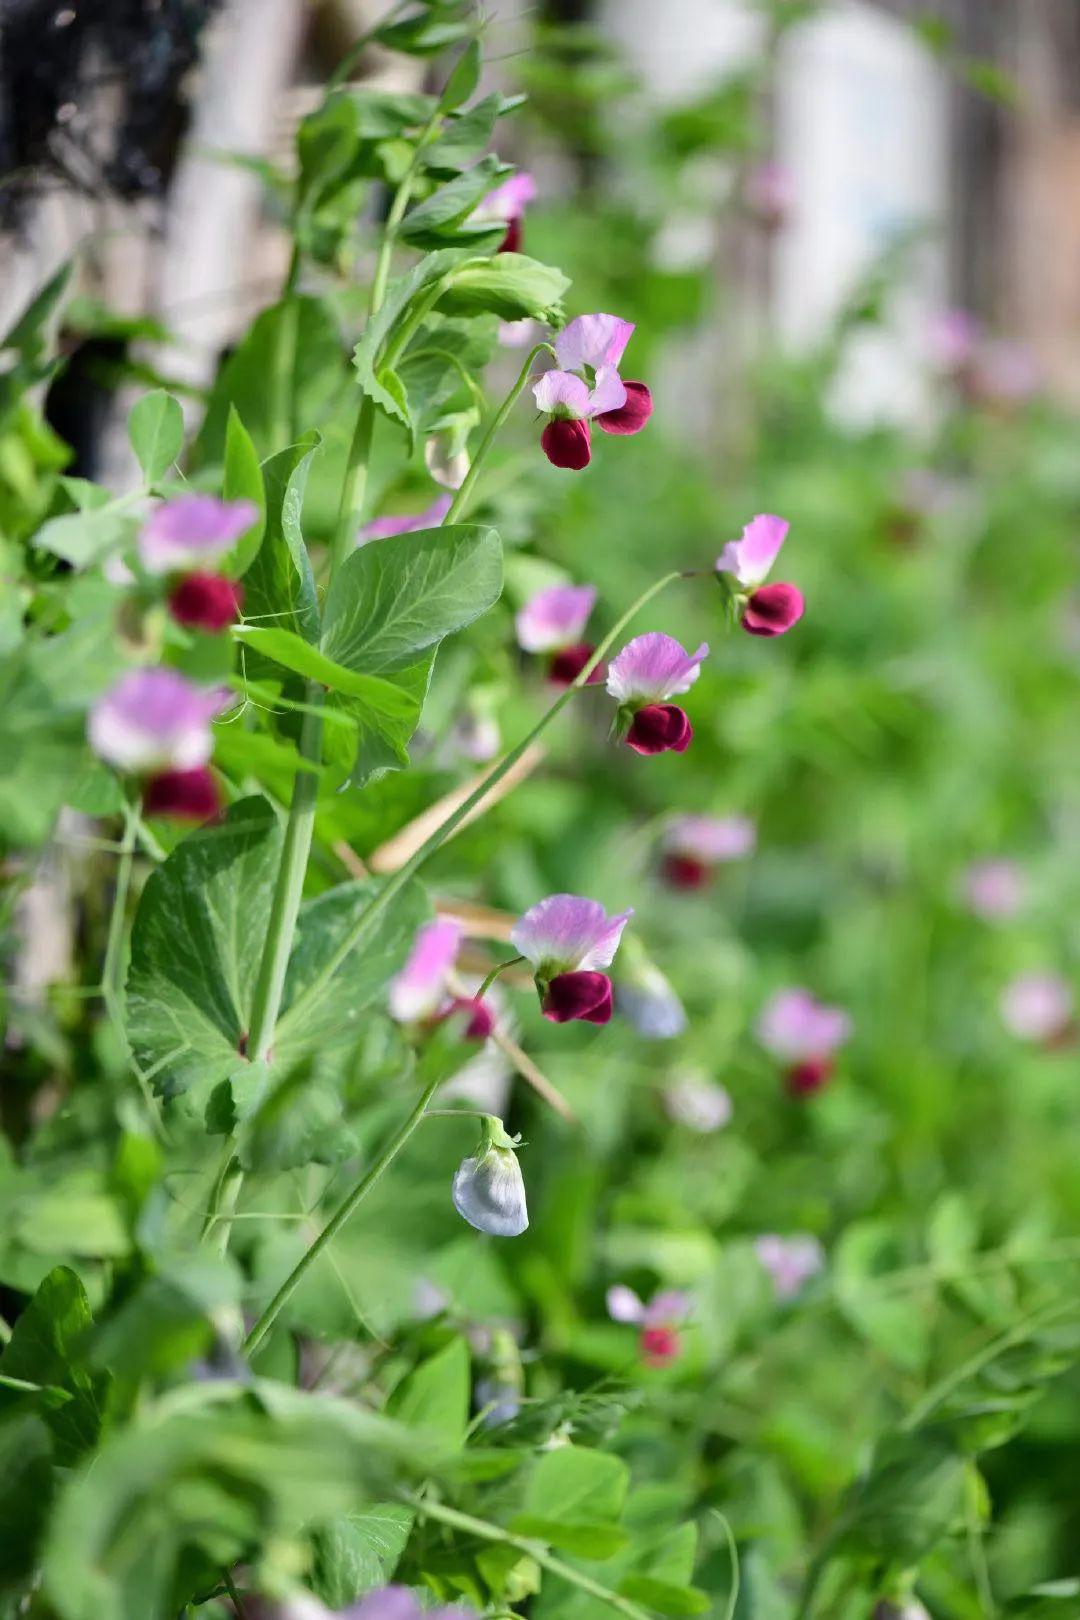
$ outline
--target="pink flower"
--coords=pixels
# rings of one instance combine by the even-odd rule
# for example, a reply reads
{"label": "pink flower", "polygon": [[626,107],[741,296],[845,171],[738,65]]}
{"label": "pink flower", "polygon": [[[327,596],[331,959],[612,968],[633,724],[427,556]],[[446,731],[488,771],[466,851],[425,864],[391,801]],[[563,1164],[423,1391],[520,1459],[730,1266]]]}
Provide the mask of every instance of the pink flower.
{"label": "pink flower", "polygon": [[710,1134],[726,1126],[732,1118],[733,1108],[731,1097],[724,1087],[703,1077],[690,1074],[682,1077],[666,1088],[663,1094],[663,1104],[668,1116],[675,1122],[699,1134]]}
{"label": "pink flower", "polygon": [[1026,887],[1024,877],[1019,867],[1013,862],[1002,859],[989,858],[974,862],[968,867],[963,880],[963,891],[967,906],[977,916],[989,921],[1005,920],[1015,915],[1024,904]]}
{"label": "pink flower", "polygon": [[1038,363],[1030,350],[1020,343],[1002,339],[986,342],[976,358],[974,385],[976,391],[987,403],[1008,406],[1023,403],[1037,391],[1041,380]]}
{"label": "pink flower", "polygon": [[89,743],[98,756],[118,769],[141,773],[166,770],[189,770],[206,764],[214,750],[210,721],[230,704],[229,694],[222,689],[200,689],[171,668],[136,669],[123,676],[90,710],[88,725]]}
{"label": "pink flower", "polygon": [[666,701],[690,689],[699,676],[701,660],[708,654],[708,644],[702,644],[694,654],[688,654],[676,640],[662,633],[652,632],[632,639],[609,665],[606,689],[618,701],[627,745],[643,755],[667,751],[684,752],[694,734],[688,718],[680,707]]}
{"label": "pink flower", "polygon": [[221,809],[220,793],[212,771],[205,765],[189,769],[164,771],[151,776],[145,786],[142,802],[143,812],[149,816],[167,816],[175,819],[202,823],[215,817]]}
{"label": "pink flower", "polygon": [[766,1050],[788,1065],[785,1076],[789,1090],[796,1096],[806,1096],[821,1089],[831,1075],[833,1068],[831,1054],[848,1039],[851,1027],[850,1017],[840,1009],[822,1004],[806,989],[794,988],[775,994],[761,1011],[756,1028],[757,1037]]}
{"label": "pink flower", "polygon": [[761,1263],[772,1279],[777,1297],[782,1300],[792,1299],[799,1293],[807,1281],[822,1270],[824,1265],[824,1253],[818,1240],[805,1233],[786,1238],[775,1234],[765,1234],[756,1239],[754,1248]]}
{"label": "pink flower", "polygon": [[[413,1591],[404,1586],[390,1585],[370,1592],[347,1609],[338,1613],[338,1620],[476,1620],[475,1614],[465,1607],[446,1606],[422,1607]],[[324,1610],[328,1620],[334,1620],[334,1616]],[[307,1616],[298,1616],[296,1620],[308,1620]],[[314,1612],[310,1620],[317,1620]]]}
{"label": "pink flower", "polygon": [[556,336],[554,343],[557,365],[566,371],[582,371],[586,366],[597,372],[605,367],[618,368],[635,327],[634,323],[609,314],[598,313],[576,317]]}
{"label": "pink flower", "polygon": [[138,543],[140,559],[146,572],[156,575],[195,570],[201,564],[229,550],[258,517],[258,508],[250,501],[225,502],[209,495],[189,495],[163,503],[153,511],[143,528]]}
{"label": "pink flower", "polygon": [[1068,983],[1058,975],[1047,973],[1029,973],[1014,978],[1003,990],[1000,1003],[1001,1016],[1009,1032],[1019,1039],[1043,1045],[1057,1045],[1071,1034],[1073,1018],[1073,993]]}
{"label": "pink flower", "polygon": [[651,394],[644,382],[623,382],[617,368],[635,325],[607,313],[577,317],[555,337],[556,367],[539,378],[532,388],[537,406],[550,417],[541,437],[541,445],[553,465],[580,471],[591,459],[589,421],[594,419],[603,431],[623,436],[637,433],[646,425],[652,410]]}
{"label": "pink flower", "polygon": [[[518,613],[515,620],[519,645],[526,651],[552,653],[548,667],[549,678],[559,685],[571,685],[594,654],[592,645],[580,639],[595,603],[596,591],[592,586],[577,587],[556,585],[545,589],[533,596]],[[602,667],[598,665],[589,676],[588,685],[603,679]]]}
{"label": "pink flower", "polygon": [[795,188],[791,170],[775,160],[765,160],[750,170],[745,180],[745,195],[748,206],[766,227],[774,230],[784,223],[790,214],[795,200]]}
{"label": "pink flower", "polygon": [[616,1284],[607,1290],[606,1301],[609,1316],[616,1322],[638,1325],[641,1329],[640,1344],[643,1359],[648,1366],[665,1367],[677,1358],[681,1350],[681,1342],[676,1329],[689,1313],[692,1303],[690,1295],[681,1290],[665,1290],[658,1292],[646,1305],[634,1290],[623,1284]]}
{"label": "pink flower", "polygon": [[974,361],[981,337],[981,327],[977,318],[969,311],[957,307],[945,309],[937,313],[931,322],[927,334],[927,345],[932,361],[940,370],[955,373],[964,370]]}
{"label": "pink flower", "polygon": [[390,1014],[399,1022],[410,1023],[432,1016],[438,1011],[446,995],[446,980],[456,961],[461,942],[461,929],[457,922],[446,918],[439,918],[421,927],[415,938],[411,952],[405,965],[391,982],[389,994]]}
{"label": "pink flower", "polygon": [[715,865],[744,857],[753,851],[756,843],[756,829],[753,822],[743,817],[716,818],[704,816],[684,815],[673,817],[665,829],[662,840],[663,854],[661,869],[666,880],[675,888],[699,888],[707,882]]}
{"label": "pink flower", "polygon": [[505,222],[507,229],[498,252],[520,252],[523,238],[522,224],[527,206],[535,199],[537,192],[536,182],[532,175],[523,171],[511,176],[490,192],[471,213],[470,220],[475,223]]}
{"label": "pink flower", "polygon": [[420,513],[374,519],[360,529],[357,540],[358,545],[403,534],[440,526],[449,510],[453,499],[449,494],[437,496],[430,506]]}
{"label": "pink flower", "polygon": [[170,614],[175,621],[186,628],[201,630],[211,634],[220,632],[236,621],[242,604],[243,590],[241,585],[222,576],[195,571],[181,578],[169,594],[168,602]]}
{"label": "pink flower", "polygon": [[555,1023],[579,1019],[596,1023],[608,1023],[612,1009],[611,982],[602,970],[610,966],[632,910],[610,917],[598,902],[567,894],[556,894],[539,902],[523,915],[511,932],[511,944],[533,966],[543,1014]]}
{"label": "pink flower", "polygon": [[739,541],[728,542],[717,561],[717,573],[731,577],[739,588],[734,593],[742,608],[741,624],[749,633],[761,636],[774,636],[786,632],[802,617],[805,605],[802,594],[795,585],[787,583],[764,584],[788,533],[789,525],[786,520],[771,514],[759,514],[746,525]]}

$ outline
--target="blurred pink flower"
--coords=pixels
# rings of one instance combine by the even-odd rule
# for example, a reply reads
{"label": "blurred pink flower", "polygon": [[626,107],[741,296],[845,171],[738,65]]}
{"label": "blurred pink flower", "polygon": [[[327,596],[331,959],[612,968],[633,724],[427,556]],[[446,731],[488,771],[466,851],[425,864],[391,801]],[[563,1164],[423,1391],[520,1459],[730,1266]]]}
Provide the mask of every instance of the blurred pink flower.
{"label": "blurred pink flower", "polygon": [[753,822],[743,817],[720,818],[692,815],[682,815],[671,818],[662,835],[661,873],[670,886],[681,889],[697,889],[707,883],[716,864],[741,858],[752,852],[756,843],[756,829]]}
{"label": "blurred pink flower", "polygon": [[664,1290],[656,1293],[646,1305],[634,1290],[623,1284],[616,1284],[607,1290],[606,1301],[609,1316],[616,1322],[637,1325],[641,1328],[640,1345],[643,1359],[649,1366],[660,1367],[670,1364],[680,1354],[681,1344],[677,1328],[689,1313],[692,1305],[691,1295],[681,1290]]}
{"label": "blurred pink flower", "polygon": [[769,159],[756,164],[746,175],[744,193],[748,205],[754,214],[770,229],[776,229],[788,219],[795,201],[795,183],[790,169],[776,160]]}
{"label": "blurred pink flower", "polygon": [[822,1089],[833,1073],[832,1053],[849,1038],[852,1020],[841,1009],[821,1004],[807,989],[793,988],[776,993],[763,1008],[756,1026],[757,1037],[766,1050],[786,1064],[784,1077],[787,1088],[794,1097],[807,1097]]}
{"label": "blurred pink flower", "polygon": [[171,668],[150,668],[130,671],[90,708],[87,734],[93,751],[103,760],[121,770],[140,773],[167,770],[189,770],[206,764],[214,750],[210,721],[231,702],[230,694],[223,688],[208,689],[199,687]]}
{"label": "blurred pink flower", "polygon": [[498,252],[520,252],[523,240],[523,221],[527,207],[535,199],[537,192],[536,180],[530,173],[523,171],[509,177],[489,193],[472,212],[469,222],[478,224],[504,222],[507,228]]}
{"label": "blurred pink flower", "polygon": [[607,680],[607,690],[632,717],[625,738],[627,745],[643,755],[669,751],[684,752],[693,736],[692,728],[684,710],[666,700],[689,690],[700,674],[700,665],[710,649],[704,643],[691,655],[674,638],[658,632],[651,632],[632,639],[610,663]]}
{"label": "blurred pink flower", "polygon": [[420,928],[416,936],[409,957],[404,966],[391,982],[389,993],[389,1005],[392,1016],[399,1022],[409,1023],[435,1015],[446,997],[446,980],[456,961],[461,941],[461,929],[458,923],[448,918],[438,918]]}
{"label": "blurred pink flower", "polygon": [[537,405],[549,418],[541,437],[541,445],[549,460],[556,466],[580,471],[592,459],[589,420],[594,419],[603,431],[620,435],[634,435],[646,425],[652,410],[651,394],[643,382],[624,382],[617,369],[635,325],[606,313],[576,317],[555,337],[556,367],[541,376],[532,387]]}
{"label": "blurred pink flower", "polygon": [[977,317],[967,310],[957,307],[940,310],[929,323],[926,336],[927,348],[932,362],[939,370],[956,373],[973,364],[981,340],[982,330]]}
{"label": "blurred pink flower", "polygon": [[1045,1045],[1057,1044],[1067,1037],[1072,1028],[1074,999],[1071,987],[1061,976],[1050,973],[1028,973],[1015,977],[1003,990],[1000,1001],[1001,1016],[1010,1033],[1022,1040]]}
{"label": "blurred pink flower", "polygon": [[769,637],[785,633],[802,617],[805,605],[801,591],[794,584],[779,582],[769,585],[764,584],[787,536],[790,526],[787,520],[771,514],[758,514],[747,523],[739,540],[727,542],[716,564],[717,573],[730,576],[740,590],[735,593],[742,607],[741,624],[751,634]]}
{"label": "blurred pink flower", "polygon": [[373,520],[360,529],[357,540],[358,545],[403,534],[441,526],[452,503],[452,498],[448,493],[437,497],[428,508],[419,513],[379,518]]}
{"label": "blurred pink flower", "polygon": [[792,1299],[799,1293],[807,1281],[822,1270],[824,1265],[824,1253],[818,1239],[806,1234],[785,1237],[774,1234],[764,1234],[755,1240],[754,1248],[761,1263],[772,1279],[777,1297],[782,1300]]}
{"label": "blurred pink flower", "polygon": [[196,494],[177,498],[158,505],[147,519],[138,539],[139,557],[146,572],[156,575],[195,570],[209,560],[229,550],[258,517],[258,507],[246,500],[227,502],[212,496]]}
{"label": "blurred pink flower", "polygon": [[976,915],[987,920],[1004,920],[1016,915],[1025,902],[1026,885],[1023,873],[1015,862],[998,858],[988,858],[972,863],[966,870],[963,881],[963,891],[967,906]]}

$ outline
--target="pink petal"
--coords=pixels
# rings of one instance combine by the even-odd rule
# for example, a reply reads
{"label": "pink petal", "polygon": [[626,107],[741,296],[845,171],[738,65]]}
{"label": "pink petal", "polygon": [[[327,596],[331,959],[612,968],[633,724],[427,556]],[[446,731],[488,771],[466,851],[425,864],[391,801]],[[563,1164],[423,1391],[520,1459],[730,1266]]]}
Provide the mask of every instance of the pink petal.
{"label": "pink petal", "polygon": [[206,689],[195,686],[171,668],[134,669],[119,680],[90,710],[87,733],[92,748],[103,760],[122,770],[140,771],[171,769],[187,770],[205,764],[214,751],[210,720],[230,704],[230,695],[222,689]]}
{"label": "pink petal", "polygon": [[516,615],[515,622],[519,644],[525,651],[534,653],[554,650],[574,644],[580,640],[596,600],[596,589],[590,585],[580,587],[556,585],[543,590],[532,597]]}
{"label": "pink petal", "polygon": [[779,992],[767,1003],[760,1016],[756,1028],[758,1040],[775,1057],[792,1062],[826,1056],[845,1042],[851,1031],[850,1017],[840,1009],[819,1003],[809,991],[799,987]]}
{"label": "pink petal", "polygon": [[635,324],[610,314],[598,313],[576,317],[555,337],[555,348],[558,366],[566,370],[579,370],[587,365],[597,371],[606,366],[617,367],[635,328]]}
{"label": "pink petal", "polygon": [[1046,973],[1031,973],[1018,976],[1007,985],[1001,996],[1000,1009],[1005,1026],[1016,1038],[1036,1042],[1048,1041],[1063,1033],[1070,1023],[1073,1009],[1073,994],[1070,985],[1058,975]]}
{"label": "pink petal", "polygon": [[943,370],[950,371],[958,370],[967,365],[974,359],[981,335],[980,323],[972,313],[961,308],[941,310],[931,321],[927,335],[927,344],[933,363]]}
{"label": "pink petal", "polygon": [[687,691],[699,677],[701,660],[708,654],[708,644],[703,644],[691,655],[673,638],[657,631],[632,639],[609,665],[607,684],[608,692],[621,703],[662,703],[673,696]]}
{"label": "pink petal", "polygon": [[587,415],[589,406],[589,389],[582,379],[564,370],[552,369],[545,373],[533,386],[533,393],[538,409],[550,415],[560,408],[560,414],[582,419]]}
{"label": "pink petal", "polygon": [[1014,916],[1023,906],[1026,895],[1026,886],[1023,874],[1015,863],[1004,859],[988,859],[971,863],[964,877],[964,893],[967,905],[974,914],[987,920],[1003,920]]}
{"label": "pink petal", "polygon": [[519,172],[503,182],[484,197],[470,217],[472,221],[480,223],[487,221],[509,221],[521,218],[527,206],[535,199],[537,192],[536,180],[529,172]]}
{"label": "pink petal", "polygon": [[688,1315],[692,1305],[692,1298],[688,1292],[680,1290],[663,1290],[654,1295],[646,1307],[644,1319],[646,1326],[661,1325],[674,1325],[680,1322]]}
{"label": "pink petal", "polygon": [[762,1265],[771,1276],[778,1298],[789,1299],[795,1296],[809,1279],[821,1271],[824,1265],[824,1253],[818,1241],[810,1235],[802,1234],[787,1238],[774,1234],[764,1234],[755,1241],[755,1250]]}
{"label": "pink petal", "polygon": [[461,927],[452,919],[440,918],[425,925],[418,931],[409,957],[404,967],[390,984],[389,1005],[392,1016],[400,1022],[411,1022],[434,1013],[443,999],[446,977],[456,961],[461,939]]}
{"label": "pink petal", "polygon": [[599,902],[568,894],[556,894],[541,901],[527,911],[511,932],[511,943],[537,969],[552,977],[564,972],[604,969],[611,964],[632,909],[610,917]]}
{"label": "pink petal", "polygon": [[225,502],[208,495],[190,495],[161,504],[151,513],[139,537],[139,552],[144,568],[152,574],[162,574],[193,567],[228,550],[255,521],[258,515],[258,508],[250,501]]}
{"label": "pink petal", "polygon": [[790,527],[786,520],[770,514],[759,514],[744,527],[740,540],[727,543],[716,564],[718,572],[731,573],[742,586],[749,587],[760,585],[766,578],[782,546]]}
{"label": "pink petal", "polygon": [[597,370],[595,385],[589,395],[588,414],[593,417],[605,412],[619,410],[626,404],[627,392],[614,366],[604,366]]}
{"label": "pink petal", "polygon": [[451,506],[453,497],[447,494],[436,497],[430,506],[420,513],[375,519],[360,529],[357,544],[440,526]]}
{"label": "pink petal", "polygon": [[635,1291],[626,1285],[616,1283],[607,1290],[605,1300],[608,1314],[613,1321],[621,1323],[641,1323],[645,1316],[645,1306]]}
{"label": "pink petal", "polygon": [[752,821],[743,817],[716,818],[704,816],[684,815],[672,818],[664,831],[663,842],[665,850],[694,858],[709,864],[741,858],[752,852],[756,844],[756,827]]}

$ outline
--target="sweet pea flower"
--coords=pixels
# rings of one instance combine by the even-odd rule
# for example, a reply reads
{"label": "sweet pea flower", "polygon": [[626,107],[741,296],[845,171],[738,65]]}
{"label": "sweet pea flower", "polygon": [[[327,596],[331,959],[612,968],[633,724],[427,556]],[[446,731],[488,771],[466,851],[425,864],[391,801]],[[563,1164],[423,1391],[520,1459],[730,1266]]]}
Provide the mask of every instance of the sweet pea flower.
{"label": "sweet pea flower", "polygon": [[644,1303],[634,1290],[623,1284],[615,1284],[606,1293],[607,1312],[613,1321],[641,1326],[640,1345],[643,1360],[647,1365],[657,1368],[668,1365],[678,1357],[681,1349],[681,1342],[677,1329],[689,1313],[692,1303],[690,1295],[682,1290],[663,1290],[655,1294],[648,1304]]}
{"label": "sweet pea flower", "polygon": [[669,821],[662,835],[661,873],[670,886],[681,889],[698,889],[708,882],[716,865],[745,857],[756,847],[756,826],[749,818],[737,816],[722,818],[682,814]]}
{"label": "sweet pea flower", "polygon": [[1049,1047],[1065,1044],[1073,1032],[1073,993],[1069,984],[1059,975],[1048,973],[1028,973],[1016,977],[1005,987],[1000,1000],[1001,1016],[1009,1032],[1019,1039]]}
{"label": "sweet pea flower", "polygon": [[508,1136],[499,1119],[486,1114],[482,1118],[481,1137],[476,1153],[463,1160],[453,1179],[452,1200],[459,1214],[476,1229],[493,1236],[517,1236],[526,1230],[528,1223],[525,1189],[515,1150],[520,1138]]}
{"label": "sweet pea flower", "polygon": [[205,765],[214,750],[210,722],[231,701],[226,690],[199,688],[176,671],[165,667],[133,670],[122,676],[91,708],[88,721],[88,736],[92,749],[102,760],[118,769],[140,774],[169,769],[188,770]]}
{"label": "sweet pea flower", "polygon": [[765,160],[754,166],[746,176],[744,192],[746,202],[751,211],[767,229],[774,230],[783,225],[790,216],[795,200],[794,176],[786,166],[774,160]]}
{"label": "sweet pea flower", "polygon": [[419,513],[374,519],[360,529],[357,539],[358,545],[403,534],[441,526],[452,503],[452,496],[445,494],[437,497],[428,508]]}
{"label": "sweet pea flower", "polygon": [[522,225],[527,206],[535,200],[537,189],[535,179],[530,173],[522,171],[509,177],[486,195],[470,215],[470,223],[506,223],[506,233],[497,252],[520,252],[523,238]]}
{"label": "sweet pea flower", "polygon": [[169,594],[168,604],[171,617],[183,627],[213,634],[224,630],[238,618],[243,599],[242,585],[223,576],[197,571],[180,578]]}
{"label": "sweet pea flower", "polygon": [[146,572],[155,575],[194,572],[204,563],[228,551],[258,517],[258,509],[250,500],[222,501],[213,496],[194,494],[167,501],[156,507],[143,527],[138,540],[139,557]]}
{"label": "sweet pea flower", "polygon": [[703,1077],[690,1074],[678,1079],[664,1090],[662,1097],[665,1110],[673,1121],[699,1134],[710,1134],[726,1126],[732,1118],[733,1108],[731,1097],[724,1087]]}
{"label": "sweet pea flower", "polygon": [[1003,859],[991,858],[974,862],[967,868],[963,880],[963,895],[968,908],[974,915],[989,921],[1007,920],[1016,914],[1024,904],[1026,887],[1023,874],[1016,863]]}
{"label": "sweet pea flower", "polygon": [[667,700],[688,691],[700,675],[700,664],[709,651],[706,643],[689,655],[675,639],[657,631],[633,638],[610,663],[606,689],[619,703],[621,724],[626,726],[624,740],[634,751],[647,756],[667,751],[685,752],[694,734],[685,711]]}
{"label": "sweet pea flower", "polygon": [[473,1612],[464,1607],[450,1606],[422,1607],[413,1591],[401,1585],[389,1585],[368,1593],[364,1597],[342,1610],[328,1611],[320,1606],[311,1612],[311,1620],[322,1620],[322,1615],[328,1620],[477,1620]]}
{"label": "sweet pea flower", "polygon": [[975,359],[981,339],[981,326],[976,316],[963,308],[953,307],[941,310],[931,320],[927,333],[927,347],[933,364],[941,371],[958,374],[969,368]]}
{"label": "sweet pea flower", "polygon": [[684,1032],[688,1022],[685,1008],[667,977],[657,966],[642,955],[619,978],[615,992],[616,1009],[644,1039],[667,1040],[676,1038]]}
{"label": "sweet pea flower", "polygon": [[511,944],[533,967],[543,1015],[557,1024],[577,1019],[605,1025],[612,1015],[612,988],[610,978],[600,970],[610,966],[632,909],[611,917],[597,901],[568,894],[555,894],[537,903],[521,917],[511,932]]}
{"label": "sweet pea flower", "polygon": [[805,605],[802,595],[796,586],[788,583],[764,584],[779,553],[790,527],[786,520],[771,514],[758,514],[744,527],[741,538],[727,543],[716,563],[717,572],[734,582],[734,594],[741,608],[741,625],[748,633],[768,637],[783,634],[803,616]]}
{"label": "sweet pea flower", "polygon": [[792,1096],[809,1096],[823,1088],[833,1073],[832,1053],[849,1038],[851,1026],[850,1017],[840,1009],[822,1004],[806,989],[792,988],[775,994],[761,1011],[756,1028],[757,1037],[766,1050],[786,1063],[785,1081]]}
{"label": "sweet pea flower", "polygon": [[[591,586],[554,585],[541,590],[529,599],[516,615],[515,624],[519,644],[527,653],[549,653],[548,676],[556,685],[570,685],[593,656],[594,647],[581,638],[596,601],[596,589]],[[603,667],[597,666],[588,677],[588,685],[603,679]]]}
{"label": "sweet pea flower", "polygon": [[409,1023],[434,1016],[443,1004],[446,994],[446,981],[456,962],[461,942],[461,928],[457,922],[448,918],[437,918],[419,928],[406,964],[390,983],[389,1004],[391,1014],[398,1022]]}
{"label": "sweet pea flower", "polygon": [[650,389],[640,381],[622,381],[618,368],[635,324],[606,313],[576,317],[555,337],[556,366],[532,386],[538,408],[550,417],[541,437],[541,445],[549,460],[556,466],[580,471],[591,459],[590,419],[605,432],[630,436],[644,429],[653,409]]}
{"label": "sweet pea flower", "polygon": [[822,1270],[824,1265],[824,1252],[817,1239],[807,1234],[798,1234],[787,1238],[774,1234],[764,1234],[755,1240],[754,1248],[759,1260],[772,1279],[777,1298],[789,1301],[799,1293],[807,1281]]}

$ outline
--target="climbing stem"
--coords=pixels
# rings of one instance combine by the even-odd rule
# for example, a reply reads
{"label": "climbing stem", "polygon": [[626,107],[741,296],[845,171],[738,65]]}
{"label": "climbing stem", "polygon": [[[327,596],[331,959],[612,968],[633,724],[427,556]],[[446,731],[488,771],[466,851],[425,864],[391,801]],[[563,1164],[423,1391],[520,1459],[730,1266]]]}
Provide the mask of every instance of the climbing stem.
{"label": "climbing stem", "polygon": [[527,383],[533,363],[541,353],[554,354],[550,344],[541,343],[531,349],[513,385],[492,419],[478,447],[467,474],[458,491],[444,521],[447,525],[458,521],[470,499],[483,463],[498,434]]}

